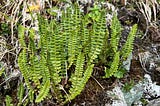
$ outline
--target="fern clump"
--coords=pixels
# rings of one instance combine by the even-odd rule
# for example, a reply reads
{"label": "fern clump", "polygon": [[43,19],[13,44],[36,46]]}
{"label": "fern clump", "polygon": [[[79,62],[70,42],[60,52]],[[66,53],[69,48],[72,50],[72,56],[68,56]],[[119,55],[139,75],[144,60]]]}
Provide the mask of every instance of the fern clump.
{"label": "fern clump", "polygon": [[[125,60],[131,52],[133,48],[133,43],[136,33],[137,25],[134,25],[128,37],[126,42],[122,48],[119,48],[119,43],[122,29],[120,23],[115,14],[112,20],[110,27],[111,31],[110,35],[106,25],[106,12],[102,8],[95,5],[90,11],[87,15],[81,12],[79,5],[76,3],[62,11],[61,21],[56,21],[53,17],[49,20],[45,19],[42,15],[38,15],[39,27],[38,34],[32,29],[28,29],[20,25],[19,28],[19,42],[22,49],[19,55],[18,60],[18,64],[21,72],[24,78],[25,83],[28,89],[28,97],[30,102],[34,102],[38,103],[49,97],[49,95],[56,99],[59,103],[63,104],[68,102],[74,99],[78,95],[79,95],[84,88],[93,71],[93,68],[96,63],[96,60],[103,58],[107,63],[105,71],[106,75],[103,77],[107,78],[112,76],[118,71],[121,64],[120,60]],[[35,39],[35,36],[40,36],[40,39]],[[110,56],[110,60],[106,60],[104,59]],[[28,35],[25,35],[25,32],[28,32]],[[21,101],[22,95],[21,93],[20,99]],[[26,37],[28,40],[26,43]]]}
{"label": "fern clump", "polygon": [[[95,14],[94,10],[89,13],[93,15],[86,15],[80,11],[79,5],[76,3],[62,11],[61,21],[59,22],[54,19],[48,20],[42,16],[38,15],[39,27],[39,31],[38,33],[41,39],[35,40],[36,32],[32,29],[28,29],[22,26],[19,26],[19,42],[21,46],[22,50],[19,55],[18,59],[18,63],[26,84],[29,91],[29,96],[30,102],[37,102],[38,103],[42,101],[51,93],[52,96],[57,99],[57,101],[63,104],[73,99],[80,94],[91,75],[93,70],[95,60],[101,52],[103,46],[103,42],[107,32],[106,29],[105,15],[105,11],[99,7],[96,11],[96,15],[98,12],[99,16],[95,19],[91,17]],[[67,91],[64,90],[66,89],[67,82],[71,82],[71,84]],[[28,35],[24,35],[25,31],[28,31]],[[29,40],[27,43],[25,40],[26,36]],[[35,94],[36,96],[35,101],[34,100]],[[65,94],[61,91],[65,91]],[[68,72],[71,73],[69,76]],[[65,80],[65,83],[62,81]]]}

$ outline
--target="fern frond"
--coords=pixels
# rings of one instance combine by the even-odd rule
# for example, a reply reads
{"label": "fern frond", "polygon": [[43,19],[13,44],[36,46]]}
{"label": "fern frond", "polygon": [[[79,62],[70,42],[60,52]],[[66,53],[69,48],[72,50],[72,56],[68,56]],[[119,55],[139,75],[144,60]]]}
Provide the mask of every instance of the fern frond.
{"label": "fern frond", "polygon": [[31,56],[30,54],[30,62],[31,64],[29,69],[32,77],[30,78],[39,89],[40,86],[40,80],[42,77],[41,72],[41,68],[39,62],[38,57],[32,54]]}
{"label": "fern frond", "polygon": [[133,49],[133,43],[136,35],[137,29],[137,24],[133,25],[133,26],[127,38],[127,40],[123,47],[122,46],[122,50],[121,53],[122,51],[122,56],[125,61],[126,57],[127,59],[128,57],[132,51]]}
{"label": "fern frond", "polygon": [[17,95],[19,102],[20,105],[22,102],[23,97],[24,93],[24,88],[22,83],[20,83],[19,86]]}
{"label": "fern frond", "polygon": [[33,89],[30,89],[29,92],[29,98],[30,102],[33,102],[34,100],[34,93]]}
{"label": "fern frond", "polygon": [[41,53],[46,56],[44,57],[47,57],[47,52],[49,51],[49,47],[47,46],[50,44],[48,44],[50,40],[50,36],[48,36],[52,33],[49,31],[52,31],[49,26],[49,24],[48,20],[47,20],[41,16],[38,15],[39,26],[39,30],[40,38],[39,45],[38,45],[40,49],[41,47]]}
{"label": "fern frond", "polygon": [[90,64],[92,65],[88,65],[88,66],[84,73],[83,77],[78,79],[76,78],[73,80],[77,80],[75,79],[79,80],[75,82],[77,83],[72,84],[72,86],[69,91],[71,93],[66,97],[66,101],[65,102],[73,100],[75,97],[79,95],[84,88],[88,80],[91,76],[93,70],[94,64]]}
{"label": "fern frond", "polygon": [[40,57],[44,59],[46,59],[47,63],[46,65],[47,65],[50,71],[52,81],[57,85],[60,83],[62,77],[59,75],[61,70],[63,69],[61,67],[62,63],[62,59],[64,62],[64,57],[65,56],[61,55],[64,51],[63,50],[62,43],[63,45],[63,39],[64,39],[62,35],[61,35],[59,30],[61,29],[60,26],[56,25],[57,23],[53,20],[52,19],[49,24],[49,21],[45,19],[40,16],[39,17],[39,22],[40,38],[40,45],[39,45],[41,49]]}
{"label": "fern frond", "polygon": [[35,40],[34,42],[35,38],[34,40],[35,36],[35,32],[32,28],[30,31],[29,29],[29,40],[28,49],[30,50],[31,54],[36,54],[36,49]]}
{"label": "fern frond", "polygon": [[47,80],[44,85],[43,88],[42,86],[40,92],[35,101],[36,102],[40,102],[48,95],[50,87],[50,80]]}
{"label": "fern frond", "polygon": [[27,63],[27,59],[26,48],[23,48],[23,49],[19,55],[18,58],[18,64],[21,72],[24,78],[25,82],[25,83],[29,89],[30,88],[31,88],[29,80],[30,76],[31,76],[29,71],[29,67]]}
{"label": "fern frond", "polygon": [[108,54],[109,46],[108,42],[109,32],[107,28],[106,30],[105,37],[104,37],[102,50],[101,51],[101,55],[100,53],[99,57],[102,63],[106,63],[107,62],[107,58],[106,60]]}
{"label": "fern frond", "polygon": [[72,83],[72,89],[71,87],[69,91],[70,93],[69,98],[67,99],[71,100],[75,98],[75,96],[76,96],[80,93],[81,89],[80,91],[79,86],[83,86],[81,85],[80,85],[82,80],[82,76],[84,71],[83,69],[84,61],[84,56],[81,52],[78,56],[76,64],[75,73],[71,76],[70,80]]}
{"label": "fern frond", "polygon": [[29,44],[28,48],[30,51],[29,57],[30,63],[30,65],[29,70],[31,74],[31,78],[30,78],[38,88],[40,87],[40,83],[39,79],[43,78],[42,77],[41,74],[41,70],[38,57],[36,54],[37,50],[36,52],[36,46],[34,41],[35,33],[34,35],[34,30],[30,30],[29,33],[30,31],[29,36]]}
{"label": "fern frond", "polygon": [[25,34],[24,36],[25,31],[25,27],[21,25],[19,25],[18,30],[18,34],[19,42],[21,45],[21,47],[26,47],[25,40]]}
{"label": "fern frond", "polygon": [[68,20],[70,21],[69,24],[70,33],[68,39],[68,52],[69,60],[68,58],[69,66],[68,68],[75,62],[76,58],[76,57],[78,54],[80,50],[79,49],[78,44],[80,43],[78,43],[80,39],[77,38],[79,38],[79,34],[81,21],[81,14],[79,9],[77,5],[75,4],[73,8],[74,8],[73,13],[70,13],[73,11],[71,11],[66,14],[70,14],[70,17],[66,17],[71,19]]}
{"label": "fern frond", "polygon": [[40,73],[43,79],[42,86],[44,83],[45,82],[48,80],[50,80],[51,75],[50,74],[49,68],[47,66],[47,62],[45,58],[43,57],[41,57],[39,64],[40,70],[41,68]]}
{"label": "fern frond", "polygon": [[111,62],[111,66],[109,70],[106,69],[105,72],[106,76],[105,74],[105,78],[109,78],[111,76],[116,72],[118,71],[119,64],[120,60],[120,53],[118,52],[116,52],[112,63]]}
{"label": "fern frond", "polygon": [[121,25],[116,15],[114,15],[112,19],[111,26],[110,25],[111,31],[111,37],[110,44],[114,52],[114,53],[118,50],[118,46],[121,33],[122,30]]}
{"label": "fern frond", "polygon": [[80,32],[81,38],[80,37],[81,40],[81,44],[83,46],[79,49],[82,49],[84,51],[85,55],[88,55],[91,49],[91,43],[90,45],[91,39],[90,32],[88,28],[87,27],[88,21],[87,23],[85,18],[83,18],[81,28],[81,32],[80,30],[81,34]]}
{"label": "fern frond", "polygon": [[[39,66],[41,70],[40,69],[41,73],[43,79],[40,87],[41,89],[39,93],[39,97],[36,97],[40,99],[37,99],[37,102],[39,102],[43,100],[43,98],[44,98],[48,95],[50,87],[50,78],[51,76],[49,70],[47,66],[47,63],[44,57],[41,57],[41,59],[39,65],[41,66]],[[43,91],[45,88],[45,92]]]}
{"label": "fern frond", "polygon": [[84,60],[84,56],[83,53],[80,53],[78,56],[76,64],[75,72],[71,77],[72,86],[73,85],[78,84],[76,83],[80,81],[79,80],[75,80],[75,78],[81,78],[83,74],[84,69],[83,71]]}
{"label": "fern frond", "polygon": [[55,33],[51,39],[50,46],[49,44],[50,49],[49,54],[50,52],[50,65],[52,66],[49,66],[50,68],[51,73],[53,81],[54,81],[55,85],[58,85],[60,83],[62,76],[60,76],[60,73],[62,69],[61,64],[62,66],[62,60],[64,60],[63,55],[60,54],[64,52],[63,50],[62,43],[63,36],[57,33]]}
{"label": "fern frond", "polygon": [[97,58],[100,53],[103,46],[103,40],[105,36],[106,27],[105,20],[105,15],[106,14],[102,13],[98,21],[97,19],[97,22],[94,22],[93,25],[92,31],[94,32],[91,32],[91,50],[89,55],[90,57],[90,62],[94,62],[92,61]]}

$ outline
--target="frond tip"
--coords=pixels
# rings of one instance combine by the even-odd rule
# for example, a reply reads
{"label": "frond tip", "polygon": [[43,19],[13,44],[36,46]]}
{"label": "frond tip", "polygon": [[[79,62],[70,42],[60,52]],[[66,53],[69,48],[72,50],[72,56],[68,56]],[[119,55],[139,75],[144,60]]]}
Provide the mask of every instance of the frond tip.
{"label": "frond tip", "polygon": [[127,40],[125,44],[122,49],[122,56],[125,61],[126,57],[127,59],[128,57],[132,51],[133,49],[133,43],[136,35],[137,29],[137,24],[133,25],[133,26],[127,38]]}
{"label": "frond tip", "polygon": [[114,15],[112,19],[111,28],[111,39],[110,43],[113,50],[115,53],[118,49],[119,39],[120,39],[121,33],[122,30],[121,25],[116,15]]}

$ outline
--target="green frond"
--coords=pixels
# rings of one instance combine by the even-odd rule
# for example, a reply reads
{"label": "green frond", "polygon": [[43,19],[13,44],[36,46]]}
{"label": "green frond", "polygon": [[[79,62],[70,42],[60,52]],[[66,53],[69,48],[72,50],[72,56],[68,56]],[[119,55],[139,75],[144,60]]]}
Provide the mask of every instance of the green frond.
{"label": "green frond", "polygon": [[62,63],[64,60],[64,56],[62,55],[63,51],[64,53],[62,45],[63,41],[61,40],[63,40],[63,36],[57,33],[55,33],[51,39],[51,40],[49,47],[50,49],[49,54],[50,58],[49,62],[50,60],[50,64],[49,68],[50,66],[51,76],[52,74],[51,80],[52,78],[56,86],[57,85],[60,83],[62,76],[60,76],[60,72],[62,71]]}
{"label": "green frond", "polygon": [[30,31],[29,29],[29,40],[28,49],[30,50],[31,54],[36,54],[36,49],[35,40],[34,42],[35,38],[34,40],[35,36],[35,32],[32,28]]}
{"label": "green frond", "polygon": [[83,77],[79,78],[76,78],[76,77],[72,80],[77,80],[79,81],[75,81],[74,84],[73,83],[69,91],[70,94],[67,96],[66,97],[66,101],[65,102],[73,100],[75,97],[79,95],[84,88],[86,84],[87,83],[89,78],[90,78],[93,71],[94,64],[90,64],[92,65],[88,65],[88,66],[84,73],[83,72]]}
{"label": "green frond", "polygon": [[38,26],[39,24],[39,30],[40,40],[38,45],[40,49],[41,47],[41,53],[45,55],[45,57],[47,57],[47,53],[49,48],[48,46],[49,44],[48,43],[50,40],[50,36],[48,35],[50,35],[52,30],[50,29],[48,20],[47,20],[41,16],[38,15],[38,19],[39,23]]}
{"label": "green frond", "polygon": [[22,83],[20,83],[19,86],[17,95],[20,105],[22,102],[22,101],[24,93],[24,88]]}
{"label": "green frond", "polygon": [[33,89],[30,89],[28,95],[29,93],[29,98],[30,102],[33,102],[34,100],[34,93]]}
{"label": "green frond", "polygon": [[113,16],[110,28],[111,28],[111,35],[110,44],[114,52],[117,52],[118,48],[119,40],[121,35],[121,31],[122,31],[121,25],[116,15],[114,13],[114,16]]}
{"label": "green frond", "polygon": [[68,38],[68,52],[69,60],[68,58],[69,66],[68,68],[75,62],[76,58],[76,57],[78,54],[80,50],[79,49],[79,43],[80,39],[79,38],[79,34],[81,22],[82,18],[81,20],[81,14],[79,9],[77,5],[74,5],[73,14],[72,11],[71,11],[66,14],[70,14],[70,17],[66,17],[71,19],[68,20],[70,21],[69,24],[69,30],[70,32]]}
{"label": "green frond", "polygon": [[34,55],[30,55],[30,62],[31,64],[29,69],[31,76],[31,78],[30,78],[39,89],[40,86],[40,79],[42,78],[41,74],[41,70],[39,62],[38,57]]}
{"label": "green frond", "polygon": [[127,38],[127,40],[123,47],[122,48],[122,56],[125,61],[126,57],[127,59],[128,57],[132,51],[133,49],[133,43],[136,35],[137,29],[137,24],[133,25],[133,26]]}
{"label": "green frond", "polygon": [[82,49],[84,51],[85,55],[88,55],[91,49],[91,43],[90,45],[91,40],[90,31],[87,27],[88,22],[85,21],[88,21],[84,18],[82,21],[81,28],[81,32],[80,30],[81,34],[80,32],[81,37],[80,35],[81,39],[80,37],[81,41],[81,45],[82,45],[80,49]]}
{"label": "green frond", "polygon": [[27,59],[26,48],[23,48],[23,49],[19,55],[18,58],[18,62],[19,68],[24,78],[25,82],[25,83],[29,89],[30,88],[31,88],[29,80],[30,76],[29,67],[27,61]]}
{"label": "green frond", "polygon": [[29,33],[29,43],[28,47],[29,51],[30,51],[29,56],[30,63],[29,70],[31,77],[30,78],[39,89],[40,83],[39,79],[43,78],[42,77],[40,71],[41,73],[40,69],[41,70],[40,68],[38,56],[36,54],[37,50],[36,52],[36,46],[34,40],[35,35],[34,30],[30,30]]}
{"label": "green frond", "polygon": [[78,81],[79,83],[79,80],[75,80],[75,78],[81,78],[83,74],[84,70],[83,69],[84,61],[84,57],[83,53],[80,53],[78,56],[76,64],[75,72],[74,73],[71,77],[71,78],[72,85],[77,84]]}
{"label": "green frond", "polygon": [[95,60],[98,56],[100,53],[103,46],[103,41],[105,36],[106,30],[106,26],[105,21],[106,23],[105,19],[105,15],[106,14],[102,13],[98,21],[97,19],[97,22],[94,22],[93,25],[92,30],[90,34],[91,34],[91,48],[89,56],[90,56],[90,62],[94,62],[92,61]]}
{"label": "green frond", "polygon": [[35,102],[40,102],[48,95],[50,88],[50,80],[47,80],[44,85],[45,86],[41,87],[39,94],[36,99]]}
{"label": "green frond", "polygon": [[40,73],[43,79],[42,86],[44,83],[45,82],[48,80],[50,80],[51,75],[50,74],[49,68],[47,66],[47,62],[45,58],[43,57],[41,57],[39,64],[40,69]]}
{"label": "green frond", "polygon": [[119,64],[120,60],[120,52],[116,52],[114,56],[113,63],[112,61],[110,69],[106,69],[105,72],[106,76],[105,74],[105,78],[109,78],[111,76],[116,72],[118,71]]}
{"label": "green frond", "polygon": [[75,73],[71,76],[70,81],[72,82],[72,86],[69,91],[70,93],[69,98],[67,99],[71,100],[75,98],[80,92],[81,90],[80,91],[79,86],[84,86],[79,84],[81,84],[81,83],[84,70],[83,68],[84,62],[84,56],[81,52],[78,56],[76,64]]}
{"label": "green frond", "polygon": [[104,36],[103,44],[102,48],[101,53],[99,56],[100,60],[102,63],[106,63],[107,61],[107,59],[106,58],[109,53],[108,54],[109,46],[108,41],[109,33],[108,29],[106,29],[105,38]]}
{"label": "green frond", "polygon": [[18,30],[18,34],[19,42],[21,45],[21,47],[26,47],[25,40],[25,34],[24,36],[25,31],[25,27],[21,25],[19,25]]}

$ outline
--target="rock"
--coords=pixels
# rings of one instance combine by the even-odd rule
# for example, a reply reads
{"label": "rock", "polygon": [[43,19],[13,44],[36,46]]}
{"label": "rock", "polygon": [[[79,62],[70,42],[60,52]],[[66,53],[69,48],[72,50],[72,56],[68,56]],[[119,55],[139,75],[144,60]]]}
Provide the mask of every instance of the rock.
{"label": "rock", "polygon": [[112,91],[109,91],[108,94],[112,100],[112,103],[110,104],[108,103],[104,105],[106,106],[127,106],[127,104],[124,98],[123,92],[122,91],[120,87],[119,86],[115,86],[114,90],[113,88]]}
{"label": "rock", "polygon": [[155,99],[151,101],[146,105],[148,106],[160,106],[160,98],[156,99]]}

